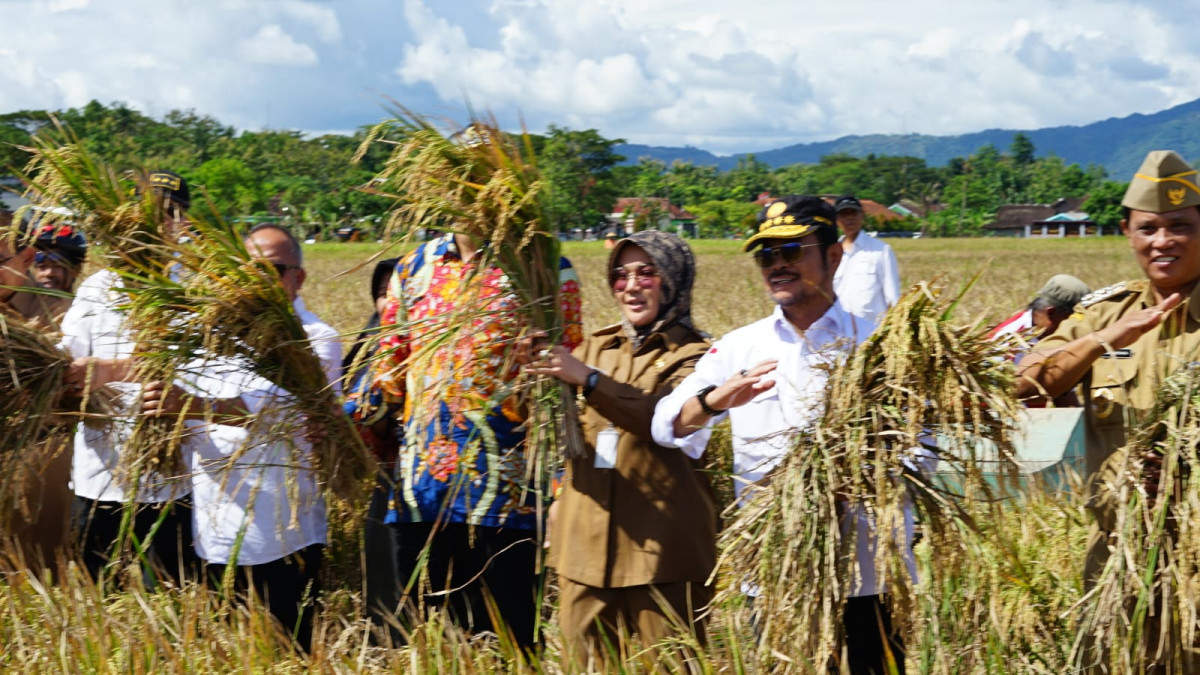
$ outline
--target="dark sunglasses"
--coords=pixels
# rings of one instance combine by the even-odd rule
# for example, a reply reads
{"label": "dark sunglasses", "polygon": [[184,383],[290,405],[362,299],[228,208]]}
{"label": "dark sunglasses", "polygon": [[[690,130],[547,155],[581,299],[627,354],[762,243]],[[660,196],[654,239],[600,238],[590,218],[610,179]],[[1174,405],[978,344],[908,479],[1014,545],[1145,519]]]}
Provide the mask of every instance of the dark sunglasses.
{"label": "dark sunglasses", "polygon": [[805,249],[816,246],[820,246],[820,243],[802,244],[793,242],[771,247],[763,247],[754,252],[753,256],[758,265],[762,268],[768,268],[774,265],[777,258],[786,264],[793,264],[802,260],[805,254]]}
{"label": "dark sunglasses", "polygon": [[282,278],[289,270],[296,269],[301,269],[301,266],[297,265],[291,265],[280,263],[276,263],[260,259],[257,260],[258,264],[265,266],[270,265],[276,270],[278,275]]}
{"label": "dark sunglasses", "polygon": [[614,268],[610,271],[609,282],[613,291],[618,292],[623,291],[627,288],[629,276],[633,276],[638,286],[642,288],[648,288],[652,286],[655,280],[659,275],[656,269],[652,266],[644,264],[632,269],[620,268]]}

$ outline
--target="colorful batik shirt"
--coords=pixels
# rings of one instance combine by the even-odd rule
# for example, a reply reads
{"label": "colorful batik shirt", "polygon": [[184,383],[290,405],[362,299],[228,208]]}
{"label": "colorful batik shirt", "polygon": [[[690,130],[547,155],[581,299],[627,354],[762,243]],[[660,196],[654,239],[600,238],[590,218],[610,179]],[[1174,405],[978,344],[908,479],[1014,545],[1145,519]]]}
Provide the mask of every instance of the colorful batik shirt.
{"label": "colorful batik shirt", "polygon": [[[535,528],[538,506],[525,475],[525,418],[512,387],[520,368],[512,359],[512,344],[524,325],[516,312],[518,301],[508,290],[508,279],[497,267],[480,271],[462,260],[450,234],[421,245],[398,265],[391,281],[381,323],[380,360],[375,365],[371,394],[391,410],[401,410],[404,438],[395,469],[396,484],[386,522],[461,522],[492,527]],[[568,260],[560,260],[560,304],[565,323],[564,345],[572,349],[582,341],[579,282]],[[447,324],[469,321],[469,330],[447,333]],[[388,329],[397,326],[406,327],[402,332]]]}

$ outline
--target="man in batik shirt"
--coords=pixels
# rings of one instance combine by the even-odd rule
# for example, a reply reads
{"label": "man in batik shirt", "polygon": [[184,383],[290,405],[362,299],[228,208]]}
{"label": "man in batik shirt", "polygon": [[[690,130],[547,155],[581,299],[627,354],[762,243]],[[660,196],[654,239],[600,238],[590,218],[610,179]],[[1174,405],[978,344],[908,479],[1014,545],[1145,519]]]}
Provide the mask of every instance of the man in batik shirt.
{"label": "man in batik shirt", "polygon": [[[517,313],[518,301],[507,289],[508,279],[498,267],[477,268],[475,243],[463,234],[446,234],[420,246],[401,261],[391,281],[381,323],[380,360],[376,367],[373,396],[359,402],[359,421],[369,425],[388,412],[397,415],[404,430],[386,522],[393,526],[397,541],[396,575],[406,600],[400,619],[411,622],[422,591],[425,608],[447,606],[451,617],[469,632],[508,630],[523,649],[533,649],[540,578],[537,570],[539,521],[545,506],[526,478],[525,413],[513,387],[520,369],[512,358],[513,345],[524,327]],[[562,343],[570,349],[581,342],[579,284],[572,266],[564,259],[559,262],[560,298],[565,323]],[[493,626],[488,607],[493,604],[505,626]],[[469,320],[469,328],[457,332],[446,328]],[[426,587],[421,577],[422,567],[428,574]]]}

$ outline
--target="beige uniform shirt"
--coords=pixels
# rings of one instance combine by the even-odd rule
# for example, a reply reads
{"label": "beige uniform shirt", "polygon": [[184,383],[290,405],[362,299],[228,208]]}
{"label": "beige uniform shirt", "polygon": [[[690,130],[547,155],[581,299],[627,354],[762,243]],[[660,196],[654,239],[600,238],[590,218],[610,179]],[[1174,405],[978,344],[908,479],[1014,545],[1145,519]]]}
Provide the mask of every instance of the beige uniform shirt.
{"label": "beige uniform shirt", "polygon": [[[588,400],[581,421],[588,448],[587,457],[567,461],[565,482],[552,537],[551,563],[565,577],[577,583],[598,588],[616,588],[658,583],[705,582],[715,566],[717,518],[704,465],[679,449],[660,447],[651,438],[650,426],[656,403],[683,380],[710,346],[708,340],[691,329],[676,324],[665,331],[648,336],[636,353],[618,325],[602,329],[585,340],[574,352],[576,357],[603,373]],[[610,427],[620,433],[614,469],[594,467],[597,436]]]}
{"label": "beige uniform shirt", "polygon": [[[1106,459],[1126,442],[1127,430],[1135,428],[1153,407],[1156,395],[1164,379],[1184,364],[1200,359],[1200,284],[1189,297],[1157,326],[1127,348],[1116,350],[1097,359],[1082,381],[1087,430],[1086,465],[1089,477],[1097,473]],[[1072,316],[1061,324],[1055,333],[1039,342],[1034,351],[1055,349],[1114,323],[1129,313],[1153,307],[1157,304],[1150,283],[1144,279],[1119,283],[1086,296]]]}

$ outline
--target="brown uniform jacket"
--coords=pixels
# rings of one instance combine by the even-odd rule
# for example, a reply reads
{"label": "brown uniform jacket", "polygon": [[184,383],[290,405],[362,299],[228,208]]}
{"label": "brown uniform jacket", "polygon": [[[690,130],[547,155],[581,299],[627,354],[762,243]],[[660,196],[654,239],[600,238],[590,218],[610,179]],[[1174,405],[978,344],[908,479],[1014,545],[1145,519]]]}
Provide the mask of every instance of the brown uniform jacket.
{"label": "brown uniform jacket", "polygon": [[[1153,407],[1157,393],[1163,381],[1182,365],[1200,359],[1200,285],[1184,302],[1132,345],[1097,359],[1082,382],[1087,429],[1086,462],[1090,493],[1089,506],[1102,532],[1109,530],[1121,496],[1114,491],[1127,459],[1125,453],[1113,455],[1126,444],[1128,431],[1137,427]],[[1060,325],[1056,332],[1038,343],[1037,350],[1057,348],[1114,323],[1129,313],[1157,305],[1149,282],[1144,279],[1119,283],[1086,296],[1074,314]],[[1097,567],[1104,552],[1093,551],[1089,567]]]}
{"label": "brown uniform jacket", "polygon": [[[1180,306],[1164,317],[1162,323],[1142,336],[1133,345],[1097,359],[1082,382],[1087,428],[1086,465],[1089,476],[1095,474],[1110,455],[1125,444],[1127,430],[1136,427],[1154,405],[1156,395],[1164,379],[1184,364],[1200,359],[1200,284]],[[1074,314],[1060,325],[1056,332],[1038,343],[1036,350],[1055,349],[1114,323],[1127,314],[1157,305],[1152,289],[1146,280],[1123,282],[1098,291],[1084,298]]]}
{"label": "brown uniform jacket", "polygon": [[[575,357],[601,372],[597,386],[590,395],[581,420],[588,450],[586,457],[569,461],[552,537],[551,561],[562,575],[577,583],[600,588],[624,587],[658,583],[706,581],[715,565],[717,519],[707,476],[701,464],[676,448],[662,448],[653,442],[650,430],[655,404],[683,380],[710,346],[709,341],[692,329],[677,325],[647,337],[636,354],[618,324],[597,331],[575,350]],[[593,464],[597,434],[611,423],[620,433],[615,469],[596,469]]]}

